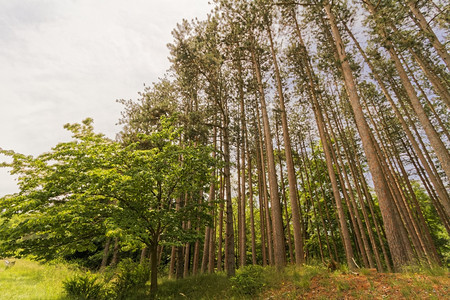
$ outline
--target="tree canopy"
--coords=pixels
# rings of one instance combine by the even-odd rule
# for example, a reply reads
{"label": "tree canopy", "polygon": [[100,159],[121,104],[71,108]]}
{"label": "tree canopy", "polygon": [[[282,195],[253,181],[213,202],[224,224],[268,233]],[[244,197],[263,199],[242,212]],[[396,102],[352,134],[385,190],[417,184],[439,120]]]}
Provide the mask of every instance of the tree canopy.
{"label": "tree canopy", "polygon": [[[0,204],[1,215],[0,248],[3,255],[21,255],[30,254],[45,259],[96,248],[96,241],[99,237],[118,234],[127,236],[138,249],[142,244],[152,248],[161,243],[175,244],[195,239],[197,234],[182,227],[182,221],[189,221],[198,226],[200,222],[208,222],[209,218],[205,213],[204,199],[199,196],[209,182],[213,161],[210,155],[211,149],[207,146],[183,144],[179,137],[183,128],[173,126],[174,118],[169,119],[162,117],[160,129],[148,135],[140,134],[139,141],[125,146],[94,132],[91,119],[86,119],[80,124],[68,124],[64,127],[73,133],[73,141],[58,144],[50,151],[35,158],[4,150],[0,152],[13,158],[12,163],[3,165],[12,167],[12,173],[19,175],[20,192],[3,198]],[[195,200],[182,207],[177,207],[177,202],[188,194],[196,194]],[[141,147],[141,143],[147,145],[146,150]]]}

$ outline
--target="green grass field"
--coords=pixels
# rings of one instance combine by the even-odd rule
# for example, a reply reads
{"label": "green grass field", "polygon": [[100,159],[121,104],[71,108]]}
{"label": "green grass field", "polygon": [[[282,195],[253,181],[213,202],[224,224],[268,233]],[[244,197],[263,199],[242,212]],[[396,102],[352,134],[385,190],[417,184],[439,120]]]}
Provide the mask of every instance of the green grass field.
{"label": "green grass field", "polygon": [[40,264],[36,262],[24,259],[11,259],[16,262],[13,267],[6,268],[4,261],[0,261],[0,299],[5,300],[30,299],[40,299],[44,300],[57,299],[64,299],[64,293],[62,284],[63,280],[79,272],[63,264]]}

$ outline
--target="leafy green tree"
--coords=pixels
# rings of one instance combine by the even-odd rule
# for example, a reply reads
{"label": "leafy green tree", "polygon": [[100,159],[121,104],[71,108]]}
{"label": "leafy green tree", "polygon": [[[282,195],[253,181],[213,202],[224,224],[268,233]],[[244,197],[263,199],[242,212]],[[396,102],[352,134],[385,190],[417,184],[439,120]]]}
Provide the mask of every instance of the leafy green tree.
{"label": "leafy green tree", "polygon": [[[12,173],[19,175],[20,192],[0,199],[1,220],[0,239],[0,249],[3,254],[32,254],[45,259],[63,252],[79,251],[94,246],[92,238],[113,230],[118,230],[129,236],[133,240],[148,247],[151,254],[151,292],[157,291],[157,246],[161,243],[180,243],[197,238],[195,231],[190,232],[180,227],[180,220],[195,223],[207,221],[206,206],[201,199],[192,202],[179,209],[175,209],[177,199],[187,193],[203,190],[210,179],[212,161],[209,148],[204,146],[180,146],[178,140],[182,131],[181,127],[175,128],[173,119],[162,118],[160,130],[148,135],[141,135],[140,140],[125,147],[98,134],[94,133],[91,119],[87,119],[81,124],[65,125],[73,134],[74,141],[59,144],[50,151],[35,158],[8,151],[1,150],[1,153],[13,157],[12,163],[3,163],[2,166],[12,167]],[[144,151],[140,143],[144,143],[148,146]]]}

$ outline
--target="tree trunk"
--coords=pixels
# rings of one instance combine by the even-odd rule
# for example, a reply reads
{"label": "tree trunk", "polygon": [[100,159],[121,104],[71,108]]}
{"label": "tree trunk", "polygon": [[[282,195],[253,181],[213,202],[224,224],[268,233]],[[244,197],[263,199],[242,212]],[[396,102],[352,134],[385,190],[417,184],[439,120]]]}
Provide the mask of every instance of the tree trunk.
{"label": "tree trunk", "polygon": [[444,45],[440,42],[436,35],[417,6],[417,1],[413,0],[407,0],[407,4],[411,11],[413,15],[412,17],[418,26],[424,33],[427,38],[428,38],[438,54],[446,65],[448,70],[450,71],[450,56],[446,50]]}
{"label": "tree trunk", "polygon": [[[204,244],[202,261],[201,268],[202,273],[206,272],[207,268],[210,259],[210,244],[211,232],[212,230],[210,226],[206,226],[205,231],[205,239]],[[214,212],[214,207],[213,207],[215,199],[215,170],[213,170],[211,176],[211,180],[209,194],[208,198],[209,202],[210,212],[213,216]],[[216,127],[214,127],[214,140],[213,142],[214,146],[214,150],[212,154],[213,159],[217,158],[216,157],[217,135]]]}
{"label": "tree trunk", "polygon": [[[274,256],[273,251],[273,238],[272,232],[273,228],[271,225],[271,221],[269,205],[267,189],[266,171],[265,167],[264,156],[263,139],[259,112],[257,104],[255,108],[256,112],[256,118],[258,127],[258,136],[257,134],[259,148],[258,157],[259,161],[258,167],[260,168],[260,172],[258,172],[258,176],[261,178],[260,195],[263,201],[262,206],[263,216],[265,217],[265,221],[264,226],[266,230],[266,234],[268,249],[268,259],[269,265],[273,265]],[[263,242],[263,246],[265,250],[265,245]],[[264,233],[264,231],[261,232]]]}
{"label": "tree trunk", "polygon": [[300,54],[304,59],[305,70],[307,74],[309,93],[315,118],[323,148],[329,177],[331,181],[334,198],[338,214],[338,218],[345,250],[347,262],[350,269],[355,269],[356,267],[354,263],[354,256],[344,210],[343,209],[336,177],[333,166],[330,151],[329,143],[326,137],[324,129],[324,122],[319,103],[317,98],[318,88],[315,83],[315,76],[311,67],[310,66],[309,58],[295,14],[293,12],[293,17],[296,33],[299,40],[302,51]]}
{"label": "tree trunk", "polygon": [[[385,33],[381,29],[379,32],[382,37],[386,39],[386,43],[385,47],[389,53],[391,58],[393,61],[402,83],[409,98],[412,106],[428,138],[430,143],[434,150],[436,155],[442,166],[442,167],[448,178],[450,178],[450,155],[429,119],[411,83],[392,43],[387,38]],[[372,14],[376,13],[375,7],[367,2],[368,4],[369,10]],[[450,103],[446,105],[450,107]]]}
{"label": "tree trunk", "polygon": [[146,263],[145,262],[147,257],[147,253],[148,249],[149,248],[145,247],[141,250],[140,260],[140,264]]}
{"label": "tree trunk", "polygon": [[294,236],[295,260],[296,264],[300,265],[304,263],[303,256],[304,258],[303,248],[301,216],[301,212],[298,203],[297,181],[292,156],[291,140],[289,134],[288,122],[287,117],[284,96],[280,72],[275,52],[270,26],[267,26],[267,29],[275,72],[279,102],[284,143],[286,162],[286,166],[288,175],[289,193],[289,198],[291,206]]}
{"label": "tree trunk", "polygon": [[290,225],[290,219],[286,197],[286,190],[284,180],[283,169],[283,165],[281,155],[280,141],[279,137],[279,133],[278,118],[275,122],[276,127],[275,131],[277,143],[278,159],[279,166],[280,170],[280,179],[282,195],[282,199],[284,208],[284,212],[286,221],[286,225],[287,237],[288,246],[290,261],[291,263],[295,263],[293,250],[292,247],[292,241]]}
{"label": "tree trunk", "polygon": [[270,195],[270,199],[272,214],[272,218],[274,250],[274,259],[275,265],[280,268],[286,265],[285,242],[282,218],[282,214],[279,195],[278,192],[278,184],[276,174],[275,164],[273,152],[273,147],[272,136],[270,130],[269,120],[264,93],[261,73],[254,49],[251,49],[252,58],[260,94],[260,100],[263,123],[263,128],[265,140],[268,172]]}
{"label": "tree trunk", "polygon": [[[223,270],[222,266],[223,248],[223,229],[224,201],[224,180],[222,175],[220,175],[220,193],[219,200],[220,198],[219,211],[219,238],[218,245],[217,264],[217,268],[218,272]],[[223,149],[222,146],[222,142],[221,145],[221,149]]]}
{"label": "tree trunk", "polygon": [[[386,87],[362,48],[347,26],[344,24],[347,32],[354,42],[370,69],[374,77],[381,89],[383,93],[393,109],[396,116],[407,136],[419,158],[439,196],[439,200],[444,207],[446,212],[447,216],[450,217],[450,200],[444,187],[438,176],[431,169],[429,165],[427,160],[423,154],[417,142],[403,117],[389,93]],[[422,150],[426,152],[426,149]]]}
{"label": "tree trunk", "polygon": [[246,135],[247,158],[248,162],[247,164],[248,168],[248,172],[247,173],[248,177],[249,195],[250,218],[251,234],[251,238],[252,260],[252,264],[255,265],[257,264],[256,255],[256,236],[255,229],[254,208],[253,192],[252,171],[252,164],[251,155],[249,149],[248,136]]}
{"label": "tree trunk", "polygon": [[[258,182],[259,206],[261,243],[262,261],[262,265],[266,267],[267,263],[266,235],[265,233],[266,231],[269,238],[269,249],[271,249],[270,238],[270,228],[267,228],[266,224],[270,225],[270,222],[264,223],[264,216],[266,216],[265,199],[267,194],[265,184],[264,185],[265,179],[264,180],[265,175],[263,162],[261,161],[263,157],[262,152],[262,144],[260,138],[260,126],[258,120],[258,130],[254,130],[257,132],[257,141],[256,154],[257,170]],[[271,256],[269,253],[269,259]]]}
{"label": "tree trunk", "polygon": [[231,166],[230,157],[230,150],[228,125],[228,121],[226,116],[225,124],[223,130],[224,161],[224,175],[225,185],[226,207],[226,253],[225,268],[228,276],[235,276],[235,253],[233,221],[232,195],[231,192],[231,174],[230,170]]}
{"label": "tree trunk", "polygon": [[116,266],[119,260],[119,239],[120,238],[116,237],[114,239],[114,244],[113,255],[112,260],[110,264],[112,266]]}
{"label": "tree trunk", "polygon": [[386,180],[384,177],[382,167],[378,159],[374,143],[371,139],[370,129],[367,123],[360,103],[349,62],[348,62],[345,51],[345,46],[341,38],[339,30],[336,23],[334,14],[332,13],[330,4],[328,2],[324,5],[331,28],[344,77],[344,81],[347,92],[354,115],[356,123],[366,156],[373,180],[383,218],[384,223],[386,230],[386,234],[394,265],[397,269],[408,262],[408,258],[405,254],[405,245],[398,242],[402,240],[398,229],[398,225],[391,211],[392,207],[392,200]]}
{"label": "tree trunk", "polygon": [[104,270],[106,267],[109,254],[109,250],[111,241],[111,238],[109,237],[107,237],[105,244],[105,245],[104,249],[101,263],[100,267],[100,271]]}
{"label": "tree trunk", "polygon": [[150,255],[151,267],[150,265],[151,271],[151,276],[150,280],[151,284],[150,289],[151,298],[154,299],[155,295],[156,292],[158,288],[157,281],[158,257],[157,259],[158,247],[157,242],[155,241],[159,240],[156,238],[154,243],[150,245],[149,244]]}
{"label": "tree trunk", "polygon": [[239,266],[241,267],[245,266],[246,262],[246,244],[247,240],[246,235],[246,207],[245,182],[246,178],[245,174],[246,150],[246,133],[247,129],[246,127],[244,97],[244,92],[243,87],[244,83],[243,79],[240,50],[238,50],[238,59],[237,63],[238,75],[238,84],[240,108],[240,130],[241,134],[240,139],[241,146],[238,142],[237,149],[240,150],[240,159],[237,155],[237,160],[239,164],[238,173],[240,184],[238,187],[238,191],[240,192],[239,203],[240,210],[238,215],[239,221]]}

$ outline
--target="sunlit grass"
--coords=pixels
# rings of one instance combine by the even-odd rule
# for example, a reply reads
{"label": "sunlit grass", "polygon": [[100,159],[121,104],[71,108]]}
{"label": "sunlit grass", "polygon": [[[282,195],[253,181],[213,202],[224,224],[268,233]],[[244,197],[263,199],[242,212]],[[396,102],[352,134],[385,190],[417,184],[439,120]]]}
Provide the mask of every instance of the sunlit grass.
{"label": "sunlit grass", "polygon": [[41,299],[45,300],[58,299],[64,299],[63,280],[70,276],[74,275],[78,271],[62,264],[40,264],[36,262],[25,259],[11,259],[11,261],[15,261],[15,265],[7,268],[2,260],[0,263],[0,297],[2,300],[31,299]]}

